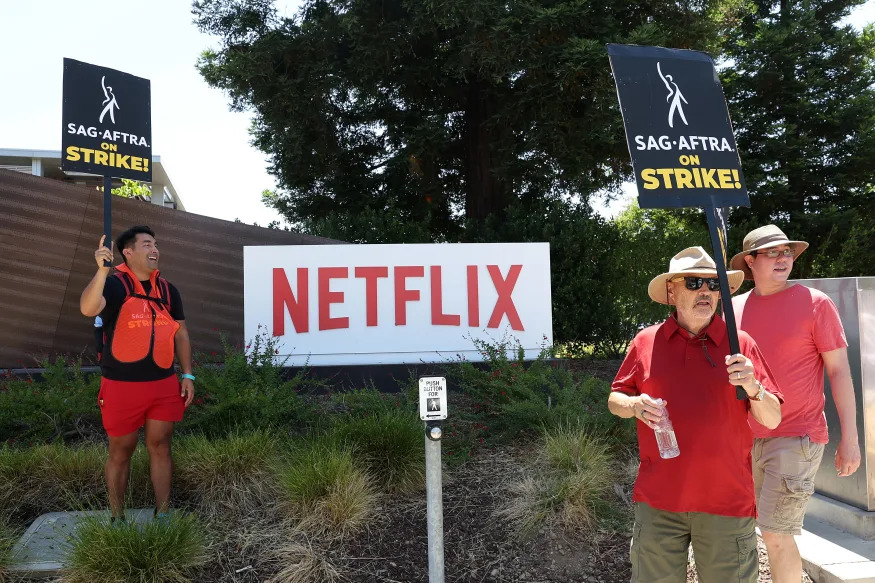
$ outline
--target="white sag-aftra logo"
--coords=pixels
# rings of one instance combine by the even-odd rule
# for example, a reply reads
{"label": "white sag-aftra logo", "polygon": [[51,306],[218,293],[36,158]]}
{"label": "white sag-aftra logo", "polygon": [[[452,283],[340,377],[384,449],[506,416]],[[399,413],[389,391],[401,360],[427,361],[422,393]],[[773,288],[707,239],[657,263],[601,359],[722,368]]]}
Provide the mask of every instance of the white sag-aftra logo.
{"label": "white sag-aftra logo", "polygon": [[105,82],[105,75],[101,79],[103,91],[106,99],[102,102],[104,106],[99,118],[99,123],[102,124],[107,113],[109,113],[110,119],[113,124],[115,124],[114,111],[116,109],[121,109],[117,102],[111,86],[107,86]]}
{"label": "white sag-aftra logo", "polygon": [[673,121],[676,112],[679,116],[685,125],[689,125],[684,114],[682,102],[688,104],[688,102],[681,92],[677,84],[673,79],[672,75],[663,75],[658,61],[657,63],[657,70],[660,77],[668,90],[668,94],[666,98],[666,102],[671,101],[668,114],[668,123],[669,127],[673,128]]}

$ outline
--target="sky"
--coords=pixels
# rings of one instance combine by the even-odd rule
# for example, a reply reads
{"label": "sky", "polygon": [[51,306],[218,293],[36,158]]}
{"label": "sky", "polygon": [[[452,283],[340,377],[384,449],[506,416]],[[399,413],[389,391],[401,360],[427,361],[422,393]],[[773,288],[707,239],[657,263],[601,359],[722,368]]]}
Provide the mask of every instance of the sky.
{"label": "sky", "polygon": [[[282,217],[261,203],[261,191],[276,188],[275,179],[267,173],[267,157],[249,144],[250,113],[230,112],[228,97],[220,90],[209,87],[194,67],[200,54],[206,48],[218,48],[218,39],[201,33],[193,23],[189,0],[152,0],[143,3],[126,0],[34,0],[30,2],[0,1],[0,118],[0,148],[60,150],[63,57],[123,71],[152,81],[152,152],[159,157],[187,211],[230,221],[236,219],[264,226]],[[593,201],[605,216],[615,216],[634,198],[634,185],[626,185],[625,194],[610,204]],[[850,22],[859,27],[875,21],[875,0],[869,0],[852,14]],[[277,5],[282,14],[292,15],[300,0],[278,0]]]}

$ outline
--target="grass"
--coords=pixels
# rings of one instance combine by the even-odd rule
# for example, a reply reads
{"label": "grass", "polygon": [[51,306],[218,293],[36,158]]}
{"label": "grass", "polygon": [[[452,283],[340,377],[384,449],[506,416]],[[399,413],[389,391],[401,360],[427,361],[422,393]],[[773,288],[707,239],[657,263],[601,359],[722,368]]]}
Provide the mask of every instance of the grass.
{"label": "grass", "polygon": [[251,432],[233,432],[225,438],[210,439],[202,435],[180,438],[174,449],[175,468],[174,473],[178,488],[196,499],[203,515],[211,520],[221,517],[232,517],[250,514],[263,505],[270,492],[274,482],[271,478],[270,467],[276,452],[277,438],[270,432],[263,429]]}
{"label": "grass", "polygon": [[605,508],[604,499],[613,486],[613,462],[609,454],[609,448],[602,440],[591,437],[585,430],[569,427],[545,432],[538,448],[532,470],[527,476],[510,485],[509,503],[498,511],[498,515],[507,518],[520,536],[527,537],[532,535],[545,525],[558,525],[566,529],[593,529]]}
{"label": "grass", "polygon": [[414,414],[399,410],[388,410],[365,416],[353,417],[341,420],[332,428],[331,435],[340,442],[351,445],[356,457],[364,463],[368,472],[374,476],[385,490],[392,492],[408,492],[425,487],[425,464],[424,427],[422,421]]}
{"label": "grass", "polygon": [[341,574],[327,559],[323,554],[309,544],[304,544],[297,542],[291,542],[274,551],[275,560],[281,567],[277,573],[269,579],[267,583],[335,583],[343,580]]}
{"label": "grass", "polygon": [[173,512],[167,520],[138,524],[131,521],[110,523],[107,518],[86,518],[79,524],[72,538],[65,580],[69,583],[115,583],[122,581],[129,583],[188,583],[195,568],[205,563],[207,559],[205,530],[193,515]]}
{"label": "grass", "polygon": [[299,519],[298,527],[312,536],[336,535],[341,537],[360,529],[376,511],[377,495],[369,475],[354,463],[352,450],[332,439],[323,438],[309,442],[293,453],[290,462],[279,470],[278,478],[280,493],[294,517]]}
{"label": "grass", "polygon": [[12,557],[12,547],[16,541],[15,531],[9,526],[4,518],[0,517],[0,581],[4,581],[6,567],[10,564]]}
{"label": "grass", "polygon": [[[29,514],[41,514],[47,512],[74,509],[80,510],[102,508],[105,504],[104,467],[107,457],[107,450],[105,445],[89,444],[73,447],[58,443],[26,448],[0,447],[0,481],[4,486],[0,491],[0,513]],[[128,496],[128,505],[147,505],[152,503],[148,456],[144,447],[138,447],[132,459],[130,485]]]}

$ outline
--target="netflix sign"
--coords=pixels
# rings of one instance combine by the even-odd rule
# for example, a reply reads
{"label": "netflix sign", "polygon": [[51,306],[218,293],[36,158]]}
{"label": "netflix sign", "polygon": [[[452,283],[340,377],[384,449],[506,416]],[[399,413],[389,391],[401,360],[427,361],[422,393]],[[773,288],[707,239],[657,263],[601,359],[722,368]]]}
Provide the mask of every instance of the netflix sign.
{"label": "netflix sign", "polygon": [[549,245],[545,243],[516,243],[508,244],[437,244],[244,247],[244,310],[246,339],[251,339],[264,330],[280,340],[279,360],[291,365],[331,365],[439,362],[463,357],[470,361],[483,360],[472,339],[494,342],[511,338],[518,340],[529,358],[534,358],[544,346],[552,345],[552,332]]}

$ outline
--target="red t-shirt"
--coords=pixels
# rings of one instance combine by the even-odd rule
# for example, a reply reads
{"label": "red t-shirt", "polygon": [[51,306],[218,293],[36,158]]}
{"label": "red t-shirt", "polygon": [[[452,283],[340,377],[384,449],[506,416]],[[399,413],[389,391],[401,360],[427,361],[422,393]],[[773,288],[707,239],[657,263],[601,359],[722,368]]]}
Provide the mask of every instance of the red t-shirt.
{"label": "red t-shirt", "polygon": [[786,401],[782,409],[782,422],[772,431],[750,418],[750,423],[755,437],[807,436],[816,443],[827,443],[829,439],[824,410],[824,363],[820,354],[848,346],[835,303],[821,291],[797,284],[777,293],[763,296],[749,292],[733,299],[733,306],[738,327],[753,337],[768,361]]}
{"label": "red t-shirt", "polygon": [[[736,399],[735,386],[729,383],[725,358],[730,352],[725,322],[717,316],[700,335],[693,338],[679,326],[673,316],[664,323],[647,328],[635,336],[611,389],[632,396],[644,393],[665,400],[680,452],[677,458],[662,459],[659,454],[654,431],[639,420],[637,424],[640,464],[632,498],[658,509],[674,512],[699,512],[736,517],[757,516],[751,465],[752,433],[747,421],[749,401]],[[755,342],[746,333],[739,331],[740,351],[752,360],[756,376],[768,391],[781,398],[771,374]]]}

